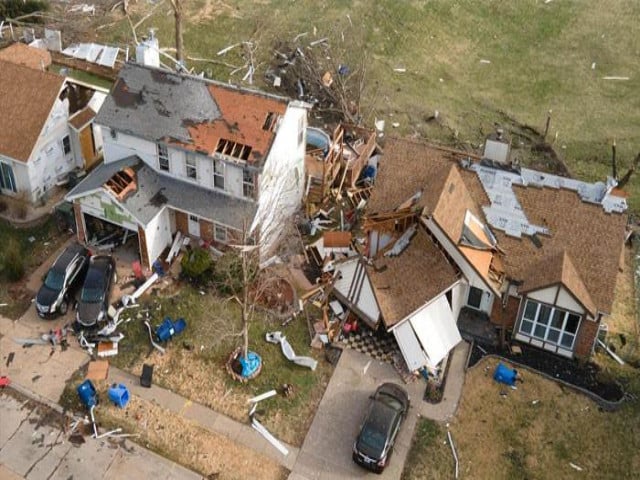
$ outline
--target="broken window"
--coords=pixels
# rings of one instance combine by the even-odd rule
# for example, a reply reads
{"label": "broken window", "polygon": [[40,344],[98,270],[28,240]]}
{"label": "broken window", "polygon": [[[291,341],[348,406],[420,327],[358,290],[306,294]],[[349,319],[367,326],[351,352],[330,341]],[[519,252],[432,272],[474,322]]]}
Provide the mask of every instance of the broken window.
{"label": "broken window", "polygon": [[215,152],[242,160],[247,161],[252,150],[250,146],[224,139],[219,139]]}
{"label": "broken window", "polygon": [[221,225],[217,224],[215,224],[215,230],[214,237],[215,235],[215,240],[219,242],[226,243],[228,237],[228,233],[227,228]]}
{"label": "broken window", "polygon": [[264,123],[262,127],[263,130],[268,131],[275,132],[280,122],[281,116],[276,113],[272,112],[268,112],[265,119]]}
{"label": "broken window", "polygon": [[225,186],[224,163],[218,160],[213,160],[214,172],[214,187],[219,189],[224,190]]}
{"label": "broken window", "polygon": [[169,164],[169,159],[167,146],[162,144],[157,144],[158,164],[160,170],[165,171],[170,171]]}
{"label": "broken window", "polygon": [[251,198],[254,198],[255,190],[255,182],[254,175],[247,169],[243,169],[243,196]]}
{"label": "broken window", "polygon": [[11,165],[1,162],[0,163],[0,188],[11,191],[15,193],[17,190],[15,178]]}
{"label": "broken window", "polygon": [[542,304],[528,299],[524,310],[520,327],[520,333],[567,349],[573,349],[577,333],[580,323],[580,315],[551,306]]}
{"label": "broken window", "polygon": [[65,155],[68,155],[71,151],[70,138],[68,135],[64,137],[62,141],[63,145],[63,150]]}
{"label": "broken window", "polygon": [[197,179],[197,160],[194,155],[187,154],[186,157],[185,161],[186,167],[186,173],[187,177],[194,179]]}

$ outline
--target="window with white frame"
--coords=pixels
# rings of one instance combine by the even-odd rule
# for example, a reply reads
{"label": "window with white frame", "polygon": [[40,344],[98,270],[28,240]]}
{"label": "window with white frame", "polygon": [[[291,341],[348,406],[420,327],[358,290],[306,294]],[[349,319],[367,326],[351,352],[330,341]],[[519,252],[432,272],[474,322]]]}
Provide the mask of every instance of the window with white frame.
{"label": "window with white frame", "polygon": [[520,333],[568,349],[573,349],[581,318],[580,315],[549,305],[541,304],[527,298],[520,327]]}
{"label": "window with white frame", "polygon": [[157,144],[158,165],[160,170],[165,171],[170,171],[169,164],[169,158],[167,146],[162,144]]}
{"label": "window with white frame", "polygon": [[217,224],[215,224],[215,229],[214,236],[216,241],[224,243],[227,242],[228,236],[228,232],[227,228],[221,225]]}
{"label": "window with white frame", "polygon": [[243,196],[251,198],[254,198],[255,188],[255,182],[253,173],[247,169],[243,169]]}
{"label": "window with white frame", "polygon": [[225,186],[224,163],[219,160],[214,160],[213,163],[214,183],[214,187],[220,189],[224,190]]}
{"label": "window with white frame", "polygon": [[197,160],[195,156],[190,154],[186,154],[185,162],[186,170],[186,176],[193,179],[197,179]]}

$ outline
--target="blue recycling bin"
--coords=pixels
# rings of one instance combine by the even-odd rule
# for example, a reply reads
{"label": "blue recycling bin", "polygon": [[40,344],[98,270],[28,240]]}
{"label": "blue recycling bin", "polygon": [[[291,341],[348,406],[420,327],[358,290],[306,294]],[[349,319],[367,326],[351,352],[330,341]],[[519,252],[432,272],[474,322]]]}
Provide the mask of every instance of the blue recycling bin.
{"label": "blue recycling bin", "polygon": [[497,366],[493,377],[497,382],[512,386],[515,384],[518,374],[516,369],[511,369],[500,362]]}
{"label": "blue recycling bin", "polygon": [[90,380],[86,380],[77,387],[77,392],[79,396],[81,402],[85,407],[90,408],[97,405],[98,401],[97,391],[94,386]]}
{"label": "blue recycling bin", "polygon": [[171,318],[172,317],[167,316],[160,325],[156,328],[156,335],[161,342],[165,342],[169,340],[174,336],[180,333],[185,329],[186,325],[186,321],[182,318],[178,319],[174,323]]}
{"label": "blue recycling bin", "polygon": [[126,386],[122,384],[114,384],[108,389],[108,394],[109,400],[115,404],[119,408],[124,408],[129,401],[129,392]]}

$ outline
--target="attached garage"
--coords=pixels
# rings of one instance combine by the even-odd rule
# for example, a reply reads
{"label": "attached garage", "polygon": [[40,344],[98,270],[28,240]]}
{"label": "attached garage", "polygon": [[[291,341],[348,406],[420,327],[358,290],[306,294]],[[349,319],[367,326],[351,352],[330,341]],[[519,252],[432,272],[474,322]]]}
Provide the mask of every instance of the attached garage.
{"label": "attached garage", "polygon": [[441,295],[431,302],[414,313],[404,321],[395,326],[392,330],[408,367],[412,372],[425,366],[432,368],[439,364],[456,345],[462,340],[456,324],[454,314],[445,295]]}

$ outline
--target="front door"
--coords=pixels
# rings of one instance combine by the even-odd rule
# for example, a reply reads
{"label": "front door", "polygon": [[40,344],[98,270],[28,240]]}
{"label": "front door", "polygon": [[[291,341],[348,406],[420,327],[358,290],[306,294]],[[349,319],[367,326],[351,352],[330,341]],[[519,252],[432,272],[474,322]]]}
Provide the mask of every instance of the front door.
{"label": "front door", "polygon": [[190,215],[188,217],[188,232],[190,236],[196,237],[200,238],[200,225],[198,216]]}

